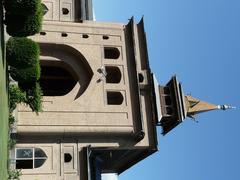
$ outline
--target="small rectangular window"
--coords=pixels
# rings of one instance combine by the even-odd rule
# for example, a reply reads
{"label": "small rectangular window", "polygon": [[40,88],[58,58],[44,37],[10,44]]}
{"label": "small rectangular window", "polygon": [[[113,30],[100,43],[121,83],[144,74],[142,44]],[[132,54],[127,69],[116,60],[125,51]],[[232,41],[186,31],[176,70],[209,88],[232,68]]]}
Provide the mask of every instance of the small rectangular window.
{"label": "small rectangular window", "polygon": [[24,159],[25,160],[16,160],[16,169],[33,169],[33,160],[32,159],[28,160]]}
{"label": "small rectangular window", "polygon": [[16,157],[19,158],[32,158],[33,156],[33,152],[32,148],[28,149],[17,149]]}

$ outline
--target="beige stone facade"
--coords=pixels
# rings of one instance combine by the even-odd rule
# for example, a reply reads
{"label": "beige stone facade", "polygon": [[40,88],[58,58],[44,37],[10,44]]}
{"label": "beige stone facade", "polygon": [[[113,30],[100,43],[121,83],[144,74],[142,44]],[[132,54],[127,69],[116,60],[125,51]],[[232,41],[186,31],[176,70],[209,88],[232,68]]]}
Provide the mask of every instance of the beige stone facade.
{"label": "beige stone facade", "polygon": [[109,172],[120,173],[157,150],[156,132],[156,114],[155,99],[153,89],[152,77],[148,63],[147,51],[143,20],[137,25],[132,19],[127,25],[115,23],[105,23],[90,21],[78,22],[74,16],[77,7],[71,5],[61,4],[68,7],[70,19],[61,19],[61,11],[57,11],[59,4],[52,0],[47,1],[43,0],[48,9],[41,33],[31,38],[40,43],[41,53],[41,62],[42,72],[40,82],[44,92],[43,103],[43,111],[37,115],[28,108],[22,105],[18,107],[16,115],[17,119],[17,129],[16,133],[18,142],[15,150],[11,151],[12,167],[22,170],[21,180],[51,180],[77,180],[98,179],[101,172]]}
{"label": "beige stone facade", "polygon": [[12,136],[16,136],[17,140],[16,148],[10,152],[11,168],[22,169],[21,180],[101,180],[101,173],[121,173],[146,157],[157,151],[156,125],[162,125],[162,134],[165,135],[188,117],[193,118],[197,113],[218,109],[226,110],[233,107],[227,105],[217,106],[199,100],[190,96],[184,96],[181,84],[174,75],[165,86],[160,86],[151,71],[149,65],[143,18],[137,25],[132,18],[128,24],[87,21],[93,19],[91,0],[43,0],[44,12],[44,21],[42,31],[31,38],[39,43],[41,51],[40,61],[41,65],[41,75],[40,82],[43,92],[43,111],[37,115],[23,105],[19,105],[15,112],[17,122]]}
{"label": "beige stone facade", "polygon": [[92,1],[93,0],[42,0],[43,5],[45,10],[44,20],[47,21],[58,21],[65,22],[63,21],[70,22],[79,22],[83,20],[93,20]]}

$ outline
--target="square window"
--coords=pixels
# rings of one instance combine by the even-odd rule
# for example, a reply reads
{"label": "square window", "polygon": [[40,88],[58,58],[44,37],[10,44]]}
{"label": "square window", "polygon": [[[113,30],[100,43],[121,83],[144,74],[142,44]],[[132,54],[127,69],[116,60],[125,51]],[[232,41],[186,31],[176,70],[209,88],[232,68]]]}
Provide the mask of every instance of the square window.
{"label": "square window", "polygon": [[33,156],[33,149],[30,148],[26,149],[28,148],[24,149],[17,149],[16,156],[16,158],[32,158]]}

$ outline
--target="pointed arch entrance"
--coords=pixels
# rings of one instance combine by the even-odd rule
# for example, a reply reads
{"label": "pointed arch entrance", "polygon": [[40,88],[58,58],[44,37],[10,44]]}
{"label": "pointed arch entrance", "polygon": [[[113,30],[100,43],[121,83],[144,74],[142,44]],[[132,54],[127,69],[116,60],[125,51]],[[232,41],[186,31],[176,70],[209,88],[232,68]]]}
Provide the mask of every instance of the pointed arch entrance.
{"label": "pointed arch entrance", "polygon": [[75,99],[81,96],[86,90],[93,76],[93,72],[86,59],[79,51],[72,47],[67,45],[62,44],[58,44],[40,43],[41,55],[40,59],[42,70],[40,81],[41,86],[43,89],[44,96],[62,96],[67,94],[71,92],[78,82],[80,87],[76,95]]}

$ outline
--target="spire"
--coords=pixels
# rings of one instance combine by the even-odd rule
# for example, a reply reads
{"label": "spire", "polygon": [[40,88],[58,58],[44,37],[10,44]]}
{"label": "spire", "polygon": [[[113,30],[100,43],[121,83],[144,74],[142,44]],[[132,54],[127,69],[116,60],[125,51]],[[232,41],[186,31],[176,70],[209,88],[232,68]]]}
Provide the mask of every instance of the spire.
{"label": "spire", "polygon": [[165,85],[164,86],[160,85],[156,86],[157,82],[158,81],[154,80],[154,84],[155,96],[157,97],[158,101],[156,99],[156,104],[158,116],[159,118],[158,125],[162,126],[162,134],[164,135],[166,134],[181,123],[188,117],[189,117],[195,120],[195,116],[200,113],[201,113],[214,110],[221,110],[234,109],[236,108],[229,105],[217,105],[206,102],[198,99],[189,95],[185,96],[180,82],[178,81],[176,76],[173,76],[169,82]]}
{"label": "spire", "polygon": [[214,110],[221,110],[234,109],[237,107],[233,107],[229,105],[217,105],[202,101],[198,99],[191,96],[185,96],[185,102],[187,110],[187,116],[193,118],[194,116],[195,115],[200,113],[209,111]]}

